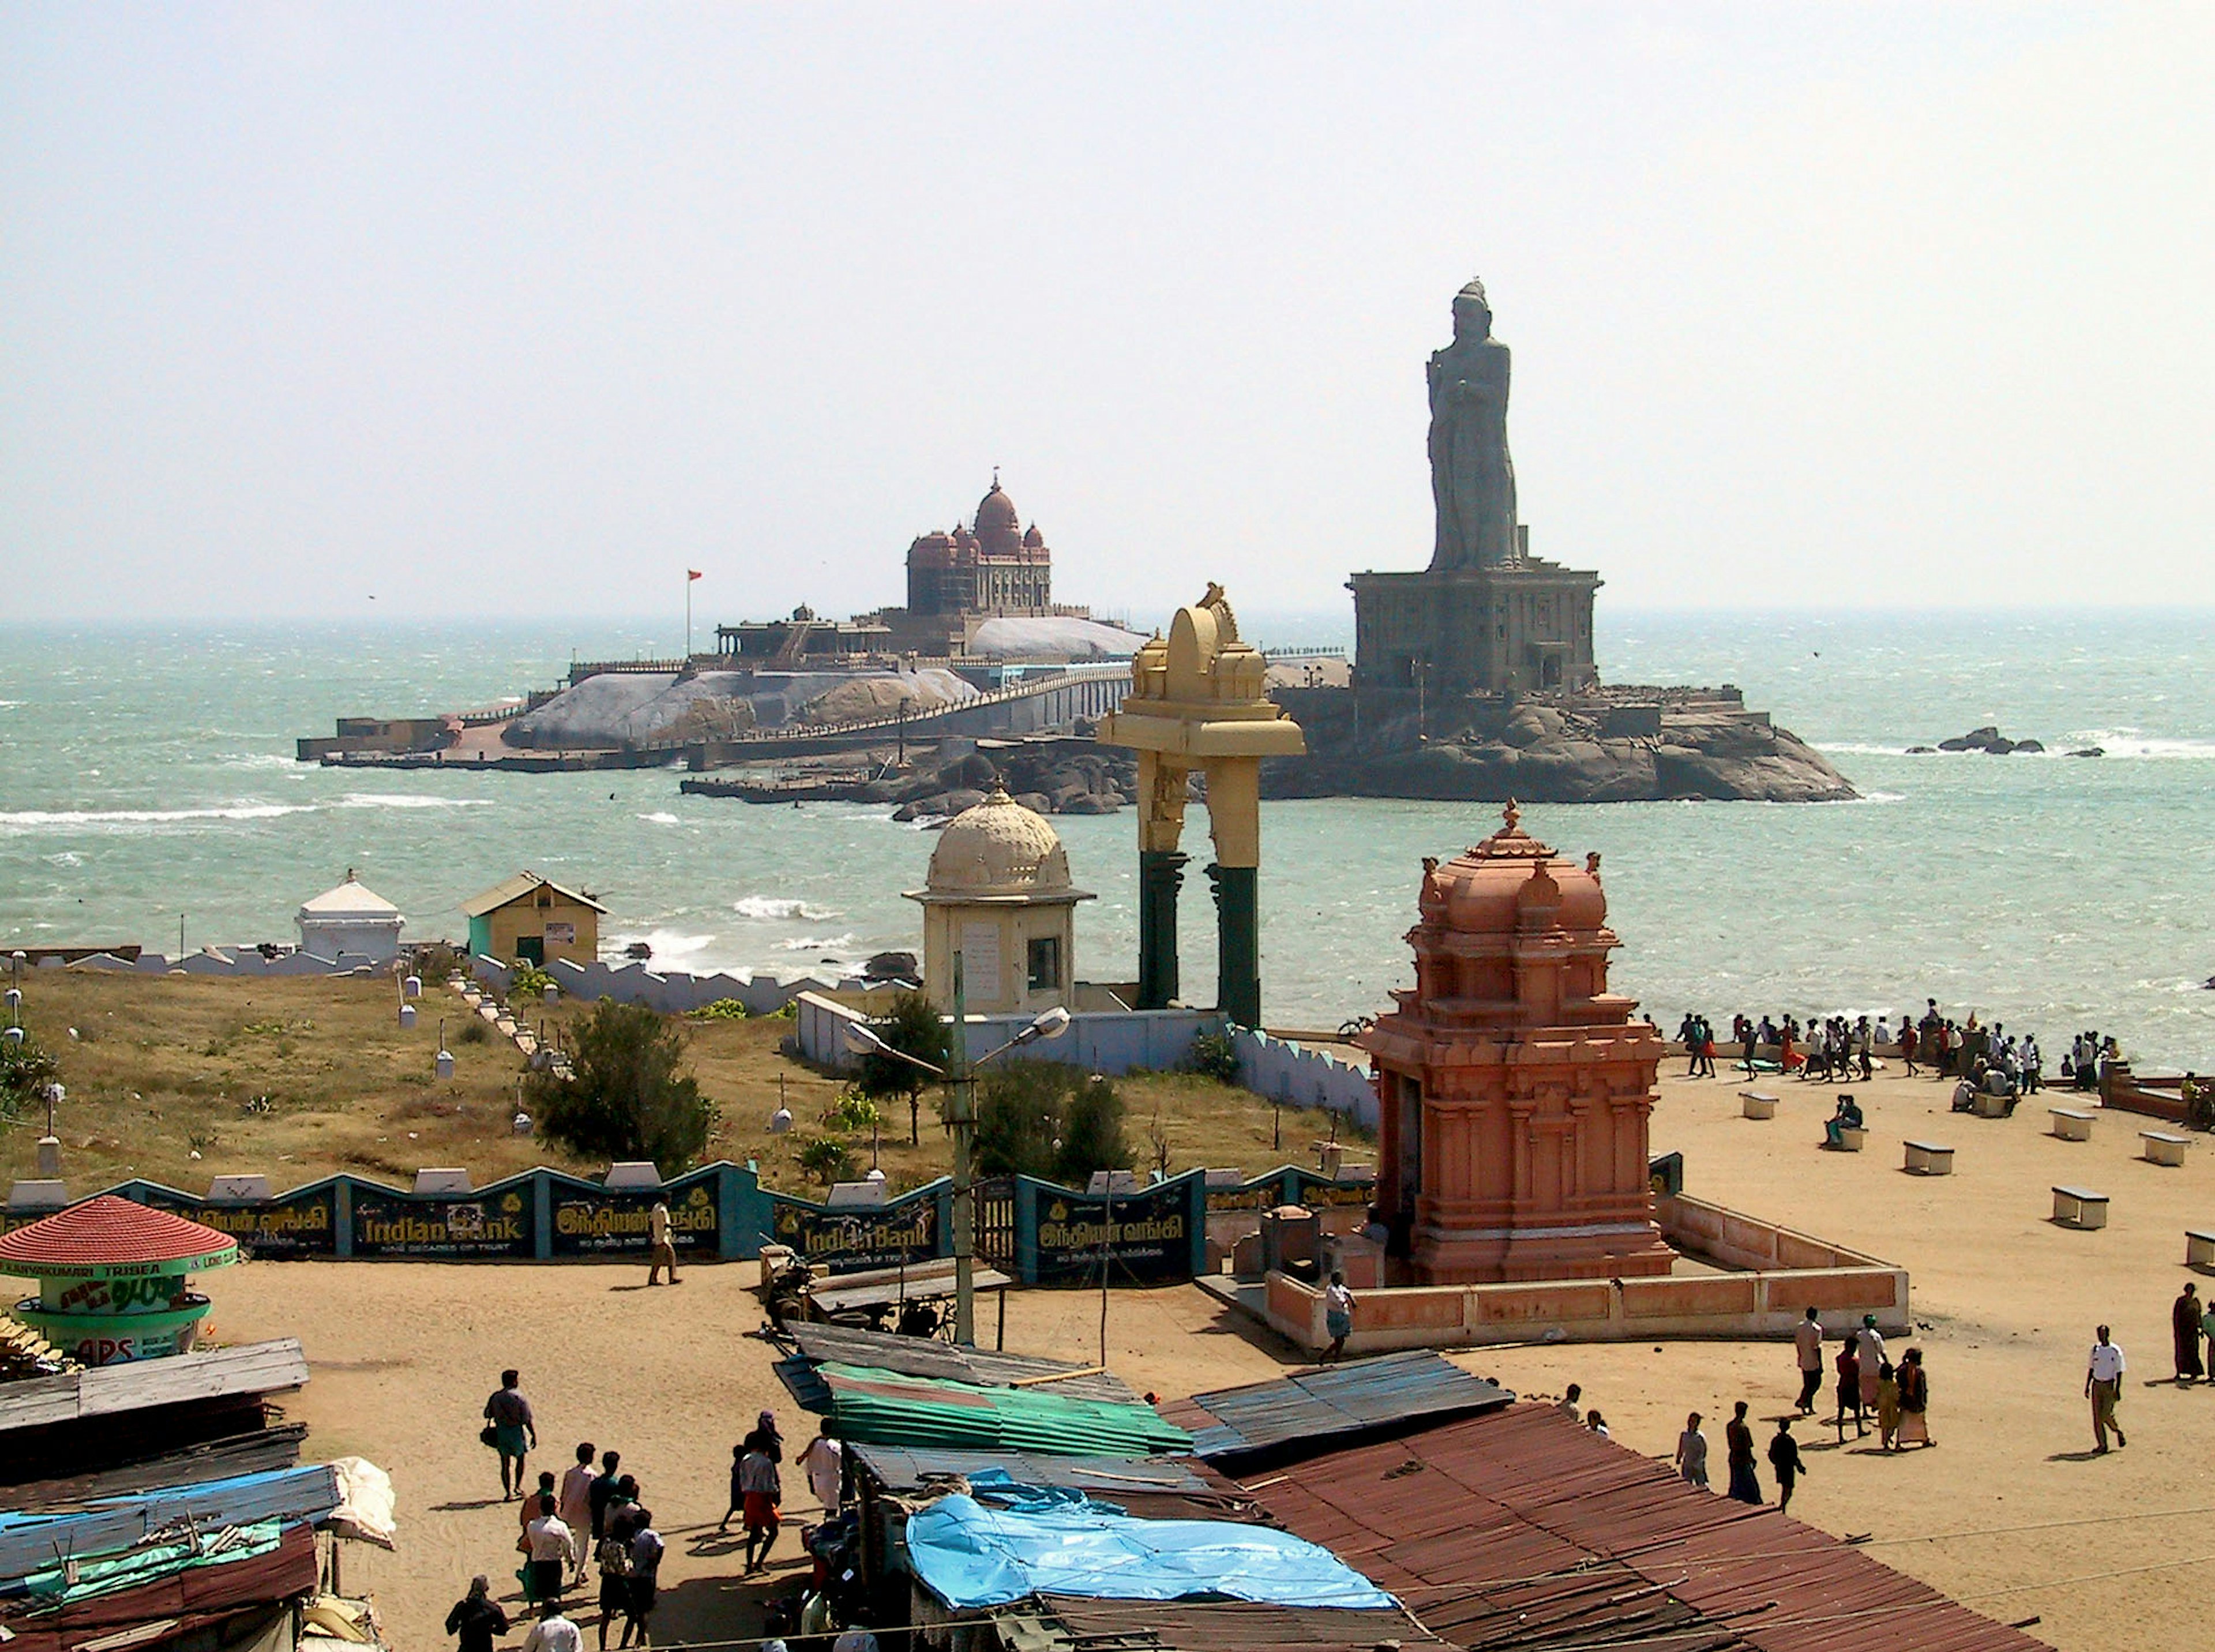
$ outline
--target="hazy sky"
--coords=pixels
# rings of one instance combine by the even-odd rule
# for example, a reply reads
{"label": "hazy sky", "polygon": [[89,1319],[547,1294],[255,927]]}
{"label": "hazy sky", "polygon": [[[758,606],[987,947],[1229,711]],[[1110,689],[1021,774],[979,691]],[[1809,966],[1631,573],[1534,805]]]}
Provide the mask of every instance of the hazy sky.
{"label": "hazy sky", "polygon": [[994,466],[1058,552],[1058,596],[1148,618],[1218,577],[1247,608],[1331,609],[1351,568],[1420,567],[1431,549],[1423,361],[1448,338],[1450,295],[1481,273],[1516,358],[1511,436],[1534,551],[1604,573],[1608,605],[2215,604],[2215,9],[1967,6],[1181,5],[60,5],[0,9],[0,602],[11,617],[677,613],[687,564],[707,621],[897,601],[908,539],[973,509]]}

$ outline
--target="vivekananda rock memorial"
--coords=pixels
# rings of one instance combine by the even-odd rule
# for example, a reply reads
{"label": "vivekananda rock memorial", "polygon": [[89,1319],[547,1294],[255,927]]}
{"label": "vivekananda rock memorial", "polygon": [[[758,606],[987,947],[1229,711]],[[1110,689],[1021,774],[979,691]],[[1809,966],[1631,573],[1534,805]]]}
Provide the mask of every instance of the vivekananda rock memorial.
{"label": "vivekananda rock memorial", "polygon": [[1650,1023],[1632,1020],[1635,1001],[1608,991],[1609,954],[1622,943],[1610,928],[1596,853],[1580,866],[1525,832],[1511,801],[1500,831],[1449,862],[1425,859],[1417,925],[1408,934],[1416,958],[1416,983],[1354,1041],[1371,1055],[1381,1105],[1377,1194],[1389,1256],[1402,1259],[1424,1285],[1666,1274],[1676,1256],[1655,1223],[1648,1178],[1648,1128],[1662,1041]]}
{"label": "vivekananda rock memorial", "polygon": [[1351,690],[1288,689],[1276,695],[1309,733],[1309,755],[1268,763],[1263,782],[1269,796],[1356,795],[1559,802],[1711,799],[1823,802],[1853,799],[1853,788],[1821,755],[1746,703],[1739,688],[1606,685],[1595,652],[1593,611],[1601,576],[1533,556],[1529,526],[1521,520],[1506,427],[1512,353],[1492,332],[1493,313],[1482,283],[1472,279],[1452,300],[1453,339],[1427,363],[1434,531],[1431,561],[1422,571],[1353,573],[1356,639]]}

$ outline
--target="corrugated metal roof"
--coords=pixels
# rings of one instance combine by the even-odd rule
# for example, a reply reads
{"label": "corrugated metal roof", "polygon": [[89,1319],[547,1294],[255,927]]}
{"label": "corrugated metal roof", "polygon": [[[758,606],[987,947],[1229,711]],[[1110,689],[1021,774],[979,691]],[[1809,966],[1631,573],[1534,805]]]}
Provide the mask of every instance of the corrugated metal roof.
{"label": "corrugated metal roof", "polygon": [[1270,1652],[1278,1648],[1307,1649],[1309,1652],[1371,1652],[1388,1643],[1406,1646],[1445,1645],[1401,1612],[1294,1607],[1239,1601],[1107,1601],[1082,1597],[1046,1595],[1035,1612],[1011,1612],[999,1616],[1003,1633],[1025,1652]]}
{"label": "corrugated metal roof", "polygon": [[932,1479],[970,1475],[997,1467],[1022,1484],[1074,1489],[1112,1499],[1117,1493],[1135,1492],[1182,1495],[1244,1495],[1234,1483],[1191,1459],[1174,1456],[1127,1457],[1056,1457],[1009,1451],[919,1450],[883,1443],[862,1442],[851,1446],[851,1459],[871,1473],[886,1489],[900,1493],[918,1489]]}
{"label": "corrugated metal roof", "polygon": [[1136,1456],[1189,1451],[1190,1435],[1164,1422],[1150,1407],[1060,1397],[1031,1390],[993,1389],[908,1377],[892,1372],[824,1362],[815,1371],[830,1389],[829,1410],[834,1431],[841,1439],[893,1443],[924,1449],[1010,1450],[1052,1456]]}
{"label": "corrugated metal roof", "polygon": [[[877,1443],[857,1443],[848,1449],[858,1470],[892,1494],[911,1494],[935,1483],[942,1487],[957,1476],[964,1482],[997,1470],[1020,1485],[1076,1490],[1142,1519],[1261,1520],[1252,1498],[1224,1477],[1196,1460],[1182,1457],[1060,1458],[1009,1451],[916,1451]],[[973,1489],[972,1494],[990,1501],[990,1489]]]}
{"label": "corrugated metal roof", "polygon": [[1878,1643],[1931,1652],[2041,1652],[2040,1643],[1980,1616],[1838,1539],[1778,1514],[1688,1487],[1665,1467],[1580,1428],[1549,1405],[1521,1404],[1403,1437],[1332,1451],[1251,1484],[1255,1497],[1290,1530],[1328,1547],[1402,1600],[1432,1631],[1481,1652],[1535,1652],[1602,1642],[1623,1649],[1666,1645],[1669,1652],[1857,1652]]}
{"label": "corrugated metal roof", "polygon": [[327,1518],[341,1502],[336,1474],[327,1464],[107,1498],[80,1508],[0,1514],[0,1582],[20,1577],[64,1558],[83,1559],[132,1549],[185,1523],[201,1532],[276,1521],[313,1523]]}
{"label": "corrugated metal roof", "polygon": [[[1116,1375],[1075,1362],[962,1347],[931,1339],[868,1331],[843,1326],[794,1323],[785,1328],[801,1354],[807,1358],[901,1373],[907,1375],[989,1387],[1037,1386],[1063,1397],[1126,1403],[1137,1403],[1140,1397]],[[1051,1383],[1035,1384],[1032,1379],[1056,1377]]]}
{"label": "corrugated metal roof", "polygon": [[1187,1406],[1170,1408],[1164,1414],[1193,1430],[1196,1456],[1248,1466],[1265,1459],[1310,1452],[1333,1444],[1458,1414],[1506,1406],[1513,1394],[1463,1369],[1433,1351],[1417,1350],[1316,1368],[1285,1379],[1196,1396]]}

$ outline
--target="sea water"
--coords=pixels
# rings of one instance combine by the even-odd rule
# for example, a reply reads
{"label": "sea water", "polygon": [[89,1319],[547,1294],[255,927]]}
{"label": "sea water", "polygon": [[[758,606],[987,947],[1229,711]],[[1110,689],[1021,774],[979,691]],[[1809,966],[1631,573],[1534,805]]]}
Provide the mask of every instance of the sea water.
{"label": "sea water", "polygon": [[[1613,980],[1668,1027],[1685,1010],[1898,1013],[1924,1000],[2042,1034],[2053,1066],[2071,1030],[2096,1026],[2151,1066],[2215,1067],[2215,648],[2206,614],[1604,614],[1598,653],[1609,681],[1739,685],[1748,701],[1829,753],[1864,801],[1819,807],[1682,802],[1526,808],[1524,826],[1571,856],[1599,850],[1619,952]],[[676,771],[537,775],[323,768],[293,761],[293,742],[346,715],[408,715],[480,705],[558,679],[568,659],[666,652],[666,641],[603,622],[568,625],[0,628],[0,943],[176,947],[181,919],[187,946],[293,939],[296,907],[352,869],[406,912],[410,938],[462,936],[461,901],[524,867],[593,893],[609,906],[603,953],[644,940],[664,967],[828,974],[884,949],[917,950],[930,832],[863,806],[764,807],[679,794]],[[1413,975],[1406,944],[1423,855],[1450,857],[1496,828],[1497,806],[1315,799],[1264,804],[1261,941],[1266,1016],[1272,1025],[1327,1029],[1384,1007]],[[1058,820],[1077,881],[1098,897],[1078,909],[1077,968],[1085,979],[1127,980],[1135,973],[1135,819],[1128,813]],[[1187,997],[1212,1001],[1215,967],[1203,811],[1188,818],[1181,955]],[[2045,756],[1905,755],[1984,723],[2046,743]],[[1284,619],[1273,633],[1298,642],[1336,640],[1335,621]]]}

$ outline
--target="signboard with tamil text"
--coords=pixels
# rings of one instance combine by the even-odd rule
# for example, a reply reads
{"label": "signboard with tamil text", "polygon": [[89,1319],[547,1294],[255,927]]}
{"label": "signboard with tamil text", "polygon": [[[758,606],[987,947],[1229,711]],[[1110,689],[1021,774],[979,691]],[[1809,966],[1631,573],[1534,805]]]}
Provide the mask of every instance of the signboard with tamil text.
{"label": "signboard with tamil text", "polygon": [[457,1260],[496,1258],[531,1259],[536,1252],[536,1216],[532,1178],[525,1176],[467,1195],[421,1198],[364,1181],[352,1180],[352,1255],[361,1259],[406,1257]]}
{"label": "signboard with tamil text", "polygon": [[1099,1283],[1104,1261],[1114,1284],[1181,1281],[1192,1277],[1194,1191],[1200,1172],[1193,1172],[1170,1182],[1109,1198],[1034,1183],[1037,1211],[1035,1280],[1040,1285]]}
{"label": "signboard with tamil text", "polygon": [[942,1179],[880,1207],[827,1207],[771,1193],[773,1242],[788,1246],[808,1264],[831,1274],[926,1262],[948,1254],[938,1205],[946,1183]]}
{"label": "signboard with tamil text", "polygon": [[629,1254],[644,1256],[651,1250],[650,1217],[656,1201],[666,1202],[670,1212],[670,1240],[680,1256],[694,1252],[717,1255],[720,1238],[720,1215],[716,1194],[718,1172],[711,1170],[659,1189],[609,1191],[596,1185],[559,1179],[552,1181],[551,1253],[556,1256]]}
{"label": "signboard with tamil text", "polygon": [[196,1221],[232,1237],[248,1256],[266,1260],[333,1256],[336,1251],[336,1181],[327,1179],[266,1201],[214,1202],[156,1184],[142,1184],[137,1194],[145,1203]]}

